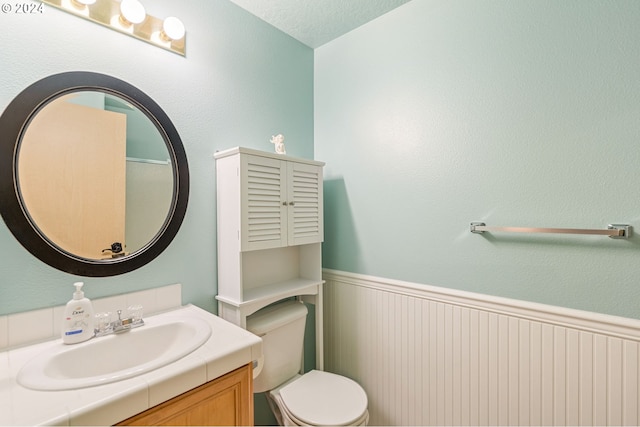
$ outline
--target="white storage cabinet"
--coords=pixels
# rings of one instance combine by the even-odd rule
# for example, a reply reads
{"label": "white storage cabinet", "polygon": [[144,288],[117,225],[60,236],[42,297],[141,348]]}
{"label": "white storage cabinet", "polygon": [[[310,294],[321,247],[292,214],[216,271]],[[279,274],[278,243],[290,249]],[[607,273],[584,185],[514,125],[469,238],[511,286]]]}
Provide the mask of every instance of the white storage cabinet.
{"label": "white storage cabinet", "polygon": [[246,329],[246,317],[271,303],[290,297],[299,297],[305,301],[316,305],[316,340],[317,366],[322,369],[322,299],[321,246],[323,239],[323,162],[270,153],[239,147],[216,153],[217,201],[218,300],[219,316]]}

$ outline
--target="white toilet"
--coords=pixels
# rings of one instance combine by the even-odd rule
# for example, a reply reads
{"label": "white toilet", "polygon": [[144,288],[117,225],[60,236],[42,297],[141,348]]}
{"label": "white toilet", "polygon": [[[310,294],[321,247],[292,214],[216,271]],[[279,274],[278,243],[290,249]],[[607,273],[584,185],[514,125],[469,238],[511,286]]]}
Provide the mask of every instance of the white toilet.
{"label": "white toilet", "polygon": [[303,375],[299,374],[302,358],[304,332],[307,310],[303,303],[296,301],[288,301],[262,309],[247,318],[247,329],[263,339],[263,359],[259,361],[254,374],[254,393],[266,392],[269,404],[280,425],[289,426],[311,425],[320,426],[367,425],[369,417],[367,407],[368,403],[366,393],[359,384],[349,378],[326,372],[314,370]]}

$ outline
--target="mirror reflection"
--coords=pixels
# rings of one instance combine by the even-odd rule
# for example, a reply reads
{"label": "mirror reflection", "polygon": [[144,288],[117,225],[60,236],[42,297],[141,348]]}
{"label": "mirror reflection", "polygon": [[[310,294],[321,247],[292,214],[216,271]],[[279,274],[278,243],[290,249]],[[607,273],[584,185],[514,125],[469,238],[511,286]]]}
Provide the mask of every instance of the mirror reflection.
{"label": "mirror reflection", "polygon": [[18,147],[16,167],[17,188],[27,214],[42,236],[64,252],[89,260],[102,260],[126,256],[140,250],[152,242],[162,229],[170,213],[174,191],[173,171],[168,150],[162,135],[146,115],[124,99],[109,93],[97,91],[80,91],[65,94],[50,101],[35,114],[28,124]]}

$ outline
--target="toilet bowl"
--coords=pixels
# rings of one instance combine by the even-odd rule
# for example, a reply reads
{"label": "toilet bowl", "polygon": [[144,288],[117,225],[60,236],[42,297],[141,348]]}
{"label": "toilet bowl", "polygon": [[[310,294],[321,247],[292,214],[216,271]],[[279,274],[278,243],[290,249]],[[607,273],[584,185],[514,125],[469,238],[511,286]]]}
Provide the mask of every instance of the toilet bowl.
{"label": "toilet bowl", "polygon": [[300,301],[286,301],[259,311],[247,319],[247,329],[262,338],[264,358],[259,361],[255,371],[254,393],[267,392],[267,400],[279,424],[287,426],[304,425],[367,425],[369,417],[367,407],[368,403],[365,391],[358,383],[346,377],[332,373],[316,370],[300,375],[302,356],[304,331],[307,309]]}
{"label": "toilet bowl", "polygon": [[270,405],[280,424],[287,426],[315,425],[334,426],[354,426],[367,425],[369,416],[367,408],[367,400],[366,393],[355,381],[339,375],[321,371],[314,370],[302,375],[298,375],[286,383],[269,392],[267,396]]}

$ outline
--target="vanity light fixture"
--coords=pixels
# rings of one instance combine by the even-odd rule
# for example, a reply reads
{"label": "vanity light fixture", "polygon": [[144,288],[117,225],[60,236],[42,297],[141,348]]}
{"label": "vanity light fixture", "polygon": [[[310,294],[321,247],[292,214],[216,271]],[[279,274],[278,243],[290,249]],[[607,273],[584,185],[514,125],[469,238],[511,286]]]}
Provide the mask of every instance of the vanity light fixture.
{"label": "vanity light fixture", "polygon": [[173,17],[162,19],[147,14],[144,6],[140,0],[41,0],[42,2],[69,13],[118,31],[180,55],[185,56],[186,46],[186,32],[184,24],[177,18]]}

